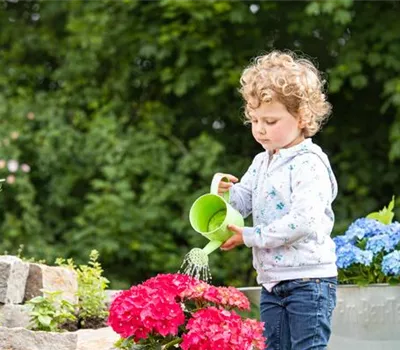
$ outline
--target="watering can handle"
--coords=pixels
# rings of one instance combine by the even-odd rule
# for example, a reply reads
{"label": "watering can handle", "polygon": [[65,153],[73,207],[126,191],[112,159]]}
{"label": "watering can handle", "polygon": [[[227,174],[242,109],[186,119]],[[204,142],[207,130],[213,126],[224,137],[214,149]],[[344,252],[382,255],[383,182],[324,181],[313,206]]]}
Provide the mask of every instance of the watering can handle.
{"label": "watering can handle", "polygon": [[[217,173],[217,174],[214,175],[211,184],[210,193],[218,195],[218,190],[219,184],[221,181],[230,182],[230,181],[226,176]],[[230,199],[229,191],[226,191],[220,196],[225,199],[225,201],[229,203],[229,197]]]}

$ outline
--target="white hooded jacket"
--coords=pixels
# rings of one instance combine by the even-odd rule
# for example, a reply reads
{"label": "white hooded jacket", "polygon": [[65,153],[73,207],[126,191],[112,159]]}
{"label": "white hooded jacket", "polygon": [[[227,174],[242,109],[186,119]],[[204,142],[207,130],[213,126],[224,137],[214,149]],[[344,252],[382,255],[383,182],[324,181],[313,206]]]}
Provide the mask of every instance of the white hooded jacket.
{"label": "white hooded jacket", "polygon": [[257,272],[257,280],[259,284],[273,284],[280,281],[301,278],[333,277],[337,275],[335,245],[330,236],[334,222],[334,215],[331,205],[337,194],[337,183],[326,154],[310,138],[288,149],[281,149],[272,156],[266,151],[257,155],[239,183],[230,188],[230,204],[246,217],[252,213],[254,227],[244,227],[243,236],[245,245],[253,248],[253,265]]}

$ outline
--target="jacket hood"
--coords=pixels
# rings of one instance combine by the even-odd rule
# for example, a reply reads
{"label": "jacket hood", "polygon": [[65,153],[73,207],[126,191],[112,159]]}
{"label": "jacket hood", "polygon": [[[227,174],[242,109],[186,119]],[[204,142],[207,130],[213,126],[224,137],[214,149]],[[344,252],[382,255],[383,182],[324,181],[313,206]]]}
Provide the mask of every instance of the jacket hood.
{"label": "jacket hood", "polygon": [[337,195],[338,188],[336,179],[331,167],[329,160],[327,156],[323,151],[320,146],[313,143],[311,138],[308,138],[300,143],[292,147],[285,149],[280,149],[279,154],[282,159],[289,159],[302,154],[309,153],[313,153],[317,155],[322,161],[325,165],[328,171],[329,176],[331,181],[332,191],[332,199],[334,199]]}

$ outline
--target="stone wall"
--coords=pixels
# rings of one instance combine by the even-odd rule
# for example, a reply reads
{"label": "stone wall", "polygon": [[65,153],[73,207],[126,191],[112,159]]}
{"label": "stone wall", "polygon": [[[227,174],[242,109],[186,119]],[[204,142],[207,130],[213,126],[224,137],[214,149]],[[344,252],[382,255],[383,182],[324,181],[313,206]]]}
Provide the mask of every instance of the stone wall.
{"label": "stone wall", "polygon": [[76,294],[78,287],[78,282],[76,272],[68,268],[43,265],[44,264],[28,263],[23,261],[17,257],[13,256],[0,255],[0,349],[25,350],[112,350],[113,345],[120,337],[108,327],[95,330],[82,329],[75,332],[42,332],[29,330],[29,306],[24,303],[36,296],[43,295],[42,290],[49,291],[63,291],[63,298],[73,303],[77,302]]}

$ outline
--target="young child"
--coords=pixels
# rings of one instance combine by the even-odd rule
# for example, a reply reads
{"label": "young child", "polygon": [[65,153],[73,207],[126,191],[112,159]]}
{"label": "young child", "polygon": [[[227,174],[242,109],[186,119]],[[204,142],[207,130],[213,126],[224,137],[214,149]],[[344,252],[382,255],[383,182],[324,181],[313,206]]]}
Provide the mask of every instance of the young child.
{"label": "young child", "polygon": [[254,226],[243,228],[229,224],[229,229],[235,234],[220,247],[226,251],[243,244],[253,249],[253,265],[257,272],[257,282],[262,286],[260,302],[261,321],[265,322],[265,333],[268,350],[289,349],[293,350],[326,349],[331,331],[331,316],[336,303],[337,272],[334,242],[330,237],[334,222],[334,215],[331,205],[337,194],[337,184],[327,156],[311,139],[329,115],[331,108],[323,91],[323,82],[317,69],[309,60],[296,57],[293,53],[275,51],[255,59],[242,73],[240,90],[245,102],[245,117],[251,125],[253,138],[266,150],[257,155],[240,181],[233,175],[223,174],[231,180],[230,184],[220,181],[219,192],[230,191],[231,204],[245,217],[252,213]]}

